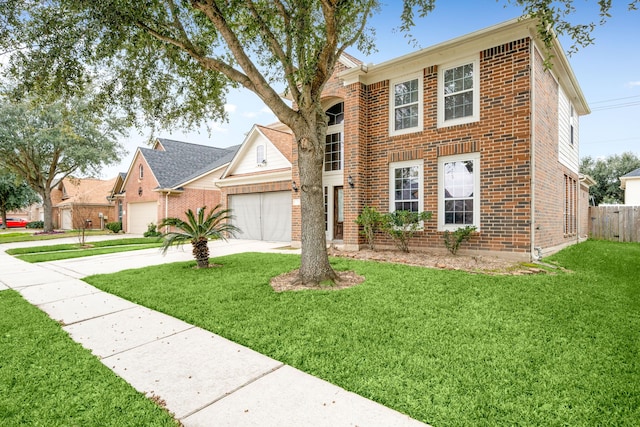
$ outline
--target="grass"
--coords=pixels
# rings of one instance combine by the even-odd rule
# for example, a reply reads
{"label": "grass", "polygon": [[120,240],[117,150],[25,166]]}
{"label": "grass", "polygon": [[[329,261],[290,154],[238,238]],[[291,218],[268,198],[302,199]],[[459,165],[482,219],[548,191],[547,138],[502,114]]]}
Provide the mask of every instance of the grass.
{"label": "grass", "polygon": [[16,248],[7,250],[6,252],[28,262],[34,263],[97,255],[152,248],[161,246],[163,243],[156,238],[124,238],[122,239],[91,242],[89,247],[83,248],[78,244],[64,244],[22,248]]}
{"label": "grass", "polygon": [[0,291],[0,423],[3,427],[22,426],[174,426],[179,425],[169,414],[114,374],[89,352],[71,340],[58,324],[23,299],[14,290]]}
{"label": "grass", "polygon": [[435,426],[452,425],[636,425],[640,415],[640,255],[640,245],[590,241],[568,248],[548,260],[575,272],[571,273],[545,274],[532,276],[490,276],[343,259],[331,260],[337,270],[354,270],[367,278],[365,284],[343,291],[273,292],[268,283],[270,278],[298,267],[299,257],[291,255],[244,254],[212,259],[223,267],[195,271],[193,262],[165,265],[84,279],[94,286],[207,329],[276,359]]}
{"label": "grass", "polygon": [[[70,230],[72,231],[66,231],[62,233],[48,234],[35,234],[32,232],[19,232],[6,230],[2,230],[0,233],[0,244],[7,243],[31,241],[50,240],[69,237],[74,237],[78,236],[78,231]],[[108,231],[100,230],[90,230],[86,232],[87,236],[103,235],[110,234]]]}

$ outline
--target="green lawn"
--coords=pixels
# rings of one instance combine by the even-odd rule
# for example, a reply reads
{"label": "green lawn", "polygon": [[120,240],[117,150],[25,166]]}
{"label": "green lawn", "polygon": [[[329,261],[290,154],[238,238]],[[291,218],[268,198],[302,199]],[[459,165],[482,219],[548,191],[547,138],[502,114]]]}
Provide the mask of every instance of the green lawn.
{"label": "green lawn", "polygon": [[347,290],[274,293],[268,284],[271,277],[298,267],[298,255],[244,254],[212,259],[224,267],[201,270],[192,269],[193,262],[145,268],[142,282],[140,270],[95,276],[84,279],[97,287],[192,323],[432,425],[591,425],[636,426],[640,414],[640,245],[590,241],[566,249],[550,260],[574,272],[528,276],[490,276],[342,259],[331,260],[337,270],[353,270],[366,277],[366,283]]}
{"label": "green lawn", "polygon": [[[13,231],[16,229],[11,229],[7,230],[0,230],[0,244],[7,243],[31,241],[48,240],[71,237],[78,237],[78,231],[66,231],[61,233],[49,234],[34,234],[33,232],[21,231]],[[86,231],[86,236],[105,235],[110,234],[110,232],[102,230],[90,230]]]}
{"label": "green lawn", "polygon": [[89,352],[70,339],[57,323],[50,319],[41,311],[24,300],[14,290],[0,291],[0,423],[3,427],[34,426],[114,426],[174,426],[179,425],[169,414],[118,377]]}
{"label": "green lawn", "polygon": [[90,247],[83,248],[77,243],[10,249],[5,252],[25,261],[34,263],[97,255],[152,248],[161,246],[163,244],[158,238],[152,237],[150,238],[125,238],[113,240],[90,242]]}

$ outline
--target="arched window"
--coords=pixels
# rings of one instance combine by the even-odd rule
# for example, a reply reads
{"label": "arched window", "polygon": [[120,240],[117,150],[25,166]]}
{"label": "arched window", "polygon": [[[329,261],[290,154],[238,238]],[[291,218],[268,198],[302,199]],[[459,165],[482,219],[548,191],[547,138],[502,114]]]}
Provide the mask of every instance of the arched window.
{"label": "arched window", "polygon": [[324,172],[341,171],[343,167],[343,131],[344,109],[344,104],[340,102],[329,108],[326,112],[328,119],[328,126],[325,144],[325,149]]}
{"label": "arched window", "polygon": [[144,170],[143,165],[139,165],[139,178],[142,179],[144,174]]}

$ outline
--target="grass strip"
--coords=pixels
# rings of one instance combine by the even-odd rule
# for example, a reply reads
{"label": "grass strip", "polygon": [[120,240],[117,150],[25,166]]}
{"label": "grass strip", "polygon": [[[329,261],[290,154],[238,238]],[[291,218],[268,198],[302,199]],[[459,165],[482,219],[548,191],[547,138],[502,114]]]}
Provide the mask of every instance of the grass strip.
{"label": "grass strip", "polygon": [[268,284],[270,278],[299,266],[299,256],[264,254],[242,254],[212,259],[223,267],[195,271],[193,262],[163,265],[84,279],[99,288],[187,321],[432,425],[603,425],[632,426],[640,417],[640,265],[640,245],[590,241],[567,248],[550,260],[575,272],[529,276],[491,276],[343,259],[331,260],[337,270],[353,270],[367,278],[365,283],[349,290],[275,293]]}
{"label": "grass strip", "polygon": [[149,244],[161,244],[160,240],[156,238],[123,238],[121,239],[97,241],[88,242],[89,247],[85,248],[82,248],[79,243],[73,243],[32,247],[16,248],[10,249],[6,251],[8,254],[17,255],[46,252],[51,252],[73,250],[82,250],[96,248],[112,247],[126,245]]}
{"label": "grass strip", "polygon": [[[78,231],[66,231],[62,233],[48,234],[38,234],[26,232],[0,232],[0,244],[8,243],[47,240],[53,240],[61,238],[74,237],[78,235]],[[106,235],[111,233],[101,230],[97,230],[93,231],[87,231],[86,236]]]}
{"label": "grass strip", "polygon": [[16,257],[30,263],[46,262],[67,259],[123,252],[154,248],[162,245],[159,243],[148,243],[150,244],[136,245],[129,245],[98,248],[94,248],[51,252],[17,255]]}
{"label": "grass strip", "polygon": [[23,299],[14,290],[0,291],[0,423],[3,427],[24,426],[114,426],[175,426],[179,424],[168,413],[114,374],[87,350],[71,340],[58,324]]}

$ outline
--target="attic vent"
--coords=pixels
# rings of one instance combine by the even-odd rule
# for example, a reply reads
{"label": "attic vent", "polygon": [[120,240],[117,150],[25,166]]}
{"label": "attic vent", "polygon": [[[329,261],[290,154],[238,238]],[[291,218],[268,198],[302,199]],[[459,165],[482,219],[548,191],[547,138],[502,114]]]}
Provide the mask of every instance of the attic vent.
{"label": "attic vent", "polygon": [[527,43],[527,39],[522,39],[507,43],[484,50],[482,53],[483,58],[490,58],[494,56],[517,50],[523,47]]}

